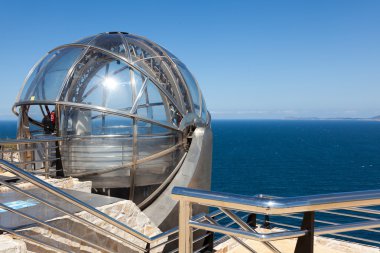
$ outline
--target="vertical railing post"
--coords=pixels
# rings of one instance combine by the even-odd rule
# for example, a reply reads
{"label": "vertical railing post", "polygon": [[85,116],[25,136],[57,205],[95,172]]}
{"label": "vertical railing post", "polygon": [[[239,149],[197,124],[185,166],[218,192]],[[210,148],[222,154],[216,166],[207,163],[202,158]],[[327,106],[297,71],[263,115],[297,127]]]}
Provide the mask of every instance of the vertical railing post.
{"label": "vertical railing post", "polygon": [[45,179],[48,179],[49,175],[49,143],[47,142],[44,143],[45,155],[44,163],[45,171]]}
{"label": "vertical railing post", "polygon": [[193,251],[193,236],[192,229],[189,225],[189,221],[190,221],[192,213],[192,206],[190,202],[184,200],[180,200],[179,205],[179,253],[192,253]]}
{"label": "vertical railing post", "polygon": [[150,253],[151,245],[150,243],[147,243],[146,247],[145,252]]}
{"label": "vertical railing post", "polygon": [[205,239],[203,243],[203,247],[204,246],[206,247],[200,252],[203,252],[208,253],[213,252],[214,246],[214,232],[209,231],[207,233],[208,235]]}
{"label": "vertical railing post", "polygon": [[251,228],[255,229],[257,225],[257,215],[254,213],[250,213],[248,216],[247,221],[247,223]]}
{"label": "vertical railing post", "polygon": [[55,158],[56,158],[55,162],[56,176],[59,177],[64,177],[63,164],[63,163],[60,150],[60,146],[64,145],[63,144],[63,141],[56,141],[55,144]]}
{"label": "vertical railing post", "polygon": [[264,217],[264,221],[262,227],[266,229],[270,229],[270,220],[269,215],[265,215]]}
{"label": "vertical railing post", "polygon": [[308,231],[306,235],[299,238],[298,238],[295,250],[294,252],[297,253],[313,253],[314,251],[314,233],[315,213],[313,212],[305,212],[304,215],[301,227],[301,230],[306,230]]}

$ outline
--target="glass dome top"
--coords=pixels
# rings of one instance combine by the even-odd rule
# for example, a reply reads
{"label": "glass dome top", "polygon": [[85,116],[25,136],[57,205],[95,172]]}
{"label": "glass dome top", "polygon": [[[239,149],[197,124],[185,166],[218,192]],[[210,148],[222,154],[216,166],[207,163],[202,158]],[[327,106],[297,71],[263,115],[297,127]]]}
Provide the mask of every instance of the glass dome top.
{"label": "glass dome top", "polygon": [[190,124],[209,124],[209,117],[203,97],[196,80],[188,69],[179,59],[162,47],[143,37],[122,32],[108,32],[84,38],[73,43],[61,46],[51,51],[39,62],[30,71],[18,96],[15,106],[26,104],[56,104],[73,106],[80,105],[89,109],[93,108],[108,110],[125,115],[133,115],[144,121],[153,121],[179,128],[183,128]]}

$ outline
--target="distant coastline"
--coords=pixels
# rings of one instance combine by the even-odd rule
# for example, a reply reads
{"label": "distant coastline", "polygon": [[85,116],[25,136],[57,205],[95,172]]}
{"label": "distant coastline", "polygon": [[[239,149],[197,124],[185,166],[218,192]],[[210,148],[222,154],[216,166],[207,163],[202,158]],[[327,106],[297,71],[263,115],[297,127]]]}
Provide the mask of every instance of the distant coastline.
{"label": "distant coastline", "polygon": [[367,118],[363,118],[345,117],[308,117],[287,117],[284,119],[289,120],[350,120],[367,121],[380,121],[380,115],[376,116]]}

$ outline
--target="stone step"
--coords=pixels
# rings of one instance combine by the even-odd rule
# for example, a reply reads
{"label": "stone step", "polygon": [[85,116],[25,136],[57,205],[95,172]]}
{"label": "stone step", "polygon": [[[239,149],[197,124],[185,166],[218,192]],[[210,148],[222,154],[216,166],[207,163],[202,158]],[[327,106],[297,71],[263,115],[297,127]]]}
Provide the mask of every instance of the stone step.
{"label": "stone step", "polygon": [[[91,186],[91,182],[80,182],[76,179],[46,179],[49,183],[66,189],[64,191],[89,204],[95,207],[102,212],[136,230],[150,237],[162,233],[139,208],[131,201],[100,195],[90,193]],[[43,220],[51,225],[71,234],[91,242],[113,252],[137,252],[130,248],[128,244],[115,238],[111,238],[95,230],[60,212],[39,203],[36,205],[19,209],[18,210],[38,219]],[[104,252],[92,246],[77,240],[68,235],[53,230],[46,227],[27,220],[9,212],[0,212],[0,224],[5,227],[13,229],[22,228],[17,230],[22,234],[31,237],[66,251],[73,252]],[[121,230],[114,227],[94,216],[48,194],[40,189],[33,187],[30,183],[22,182],[16,185],[29,192],[57,205],[92,223],[97,225],[113,234],[118,236],[145,248],[146,244],[142,241]],[[0,253],[49,252],[54,252],[54,251],[34,244],[30,242],[21,240],[6,234],[0,235]],[[24,201],[30,201],[29,197],[24,197],[5,187],[0,187],[0,201],[3,203],[11,202],[17,200]],[[162,251],[162,248],[158,248],[157,252]],[[168,240],[165,238],[158,243]],[[82,193],[77,191],[82,189]]]}
{"label": "stone step", "polygon": [[[50,225],[57,227],[73,235],[84,239],[109,250],[113,252],[138,252],[133,250],[125,243],[114,238],[111,238],[96,231],[91,228],[79,223],[67,216],[63,216],[49,221]],[[151,223],[146,215],[141,212],[133,202],[126,200],[118,202],[98,208],[98,209],[121,222],[126,224],[145,235],[152,236],[157,234],[161,231]],[[98,253],[103,251],[69,236],[41,226],[34,227],[22,230],[22,234],[36,238],[43,242],[69,252],[94,252]],[[145,243],[116,228],[85,212],[80,212],[77,215],[119,236],[144,248],[147,247]],[[26,242],[28,251],[37,253],[42,252],[52,252],[52,251],[32,243]]]}

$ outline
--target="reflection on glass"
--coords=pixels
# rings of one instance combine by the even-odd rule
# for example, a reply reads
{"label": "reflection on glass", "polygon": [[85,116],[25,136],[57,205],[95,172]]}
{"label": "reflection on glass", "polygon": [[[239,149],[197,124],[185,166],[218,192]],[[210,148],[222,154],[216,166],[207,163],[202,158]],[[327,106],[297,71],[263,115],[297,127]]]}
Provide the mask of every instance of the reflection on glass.
{"label": "reflection on glass", "polygon": [[74,47],[75,48],[64,48],[53,52],[46,56],[44,60],[35,68],[33,72],[30,76],[26,83],[20,98],[21,101],[47,101],[45,100],[55,101],[58,95],[64,81],[68,73],[68,71],[75,61],[82,53],[83,49]]}

